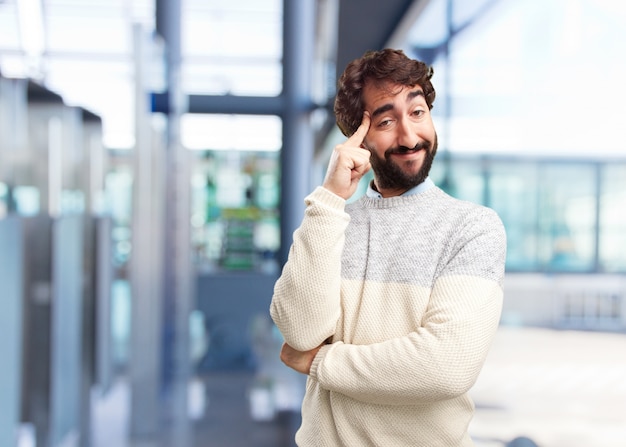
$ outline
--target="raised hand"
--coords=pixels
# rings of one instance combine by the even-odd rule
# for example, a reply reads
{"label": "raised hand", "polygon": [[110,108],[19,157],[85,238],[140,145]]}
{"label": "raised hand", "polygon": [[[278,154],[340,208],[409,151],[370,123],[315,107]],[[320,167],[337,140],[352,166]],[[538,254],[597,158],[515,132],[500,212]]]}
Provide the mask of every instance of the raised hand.
{"label": "raised hand", "polygon": [[336,146],[333,150],[323,185],[324,188],[347,200],[353,195],[362,176],[369,171],[371,167],[370,160],[370,151],[361,147],[370,126],[370,118],[369,113],[365,112],[361,124],[354,134],[343,143]]}

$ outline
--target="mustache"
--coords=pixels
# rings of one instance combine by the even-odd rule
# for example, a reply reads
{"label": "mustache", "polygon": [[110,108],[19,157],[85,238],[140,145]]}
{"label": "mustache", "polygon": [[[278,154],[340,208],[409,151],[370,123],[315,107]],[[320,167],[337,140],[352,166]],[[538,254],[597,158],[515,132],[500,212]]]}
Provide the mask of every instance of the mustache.
{"label": "mustache", "polygon": [[416,152],[423,149],[428,150],[431,146],[431,142],[424,140],[417,143],[413,148],[409,148],[404,146],[400,146],[393,148],[388,149],[385,153],[386,158],[387,157],[393,154],[405,154],[411,152]]}

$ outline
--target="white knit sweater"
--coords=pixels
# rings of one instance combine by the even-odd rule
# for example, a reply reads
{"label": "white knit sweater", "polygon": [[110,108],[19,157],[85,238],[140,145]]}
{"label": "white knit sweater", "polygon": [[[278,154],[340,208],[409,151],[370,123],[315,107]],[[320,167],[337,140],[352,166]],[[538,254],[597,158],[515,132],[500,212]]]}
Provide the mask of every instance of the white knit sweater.
{"label": "white knit sweater", "polygon": [[315,357],[308,379],[302,410],[302,424],[296,436],[298,446],[394,447],[405,446],[441,447],[472,446],[467,429],[475,408],[467,393],[476,381],[500,318],[506,244],[503,226],[496,213],[487,208],[452,198],[435,186],[419,194],[382,199],[364,197],[351,204],[319,186],[306,200],[306,212],[301,226],[295,233],[288,260],[275,287],[270,310],[273,319],[288,344],[301,351],[312,349],[329,340]]}

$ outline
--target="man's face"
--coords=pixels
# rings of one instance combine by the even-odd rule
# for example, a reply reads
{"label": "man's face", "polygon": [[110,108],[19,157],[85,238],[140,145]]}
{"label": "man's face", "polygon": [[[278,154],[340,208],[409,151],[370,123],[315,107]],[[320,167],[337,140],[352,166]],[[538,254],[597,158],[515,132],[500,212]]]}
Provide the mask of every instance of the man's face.
{"label": "man's face", "polygon": [[389,83],[381,85],[367,83],[363,91],[363,98],[366,111],[371,115],[371,125],[362,145],[372,153],[371,162],[374,173],[376,188],[384,197],[398,195],[423,182],[428,175],[437,149],[437,138],[430,112],[421,87],[417,86],[412,87]]}

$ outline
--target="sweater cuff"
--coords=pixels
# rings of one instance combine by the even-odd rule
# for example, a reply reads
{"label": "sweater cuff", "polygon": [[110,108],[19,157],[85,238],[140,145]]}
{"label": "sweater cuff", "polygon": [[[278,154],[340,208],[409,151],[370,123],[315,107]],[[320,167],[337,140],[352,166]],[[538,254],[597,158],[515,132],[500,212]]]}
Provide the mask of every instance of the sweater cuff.
{"label": "sweater cuff", "polygon": [[323,360],[326,355],[333,345],[329,344],[330,345],[324,345],[318,352],[314,358],[310,369],[309,376],[316,379],[318,378],[318,369],[320,364]]}
{"label": "sweater cuff", "polygon": [[308,206],[314,202],[318,202],[331,208],[337,209],[343,211],[345,207],[346,200],[330,191],[322,186],[317,186],[314,191],[305,198],[305,204]]}

